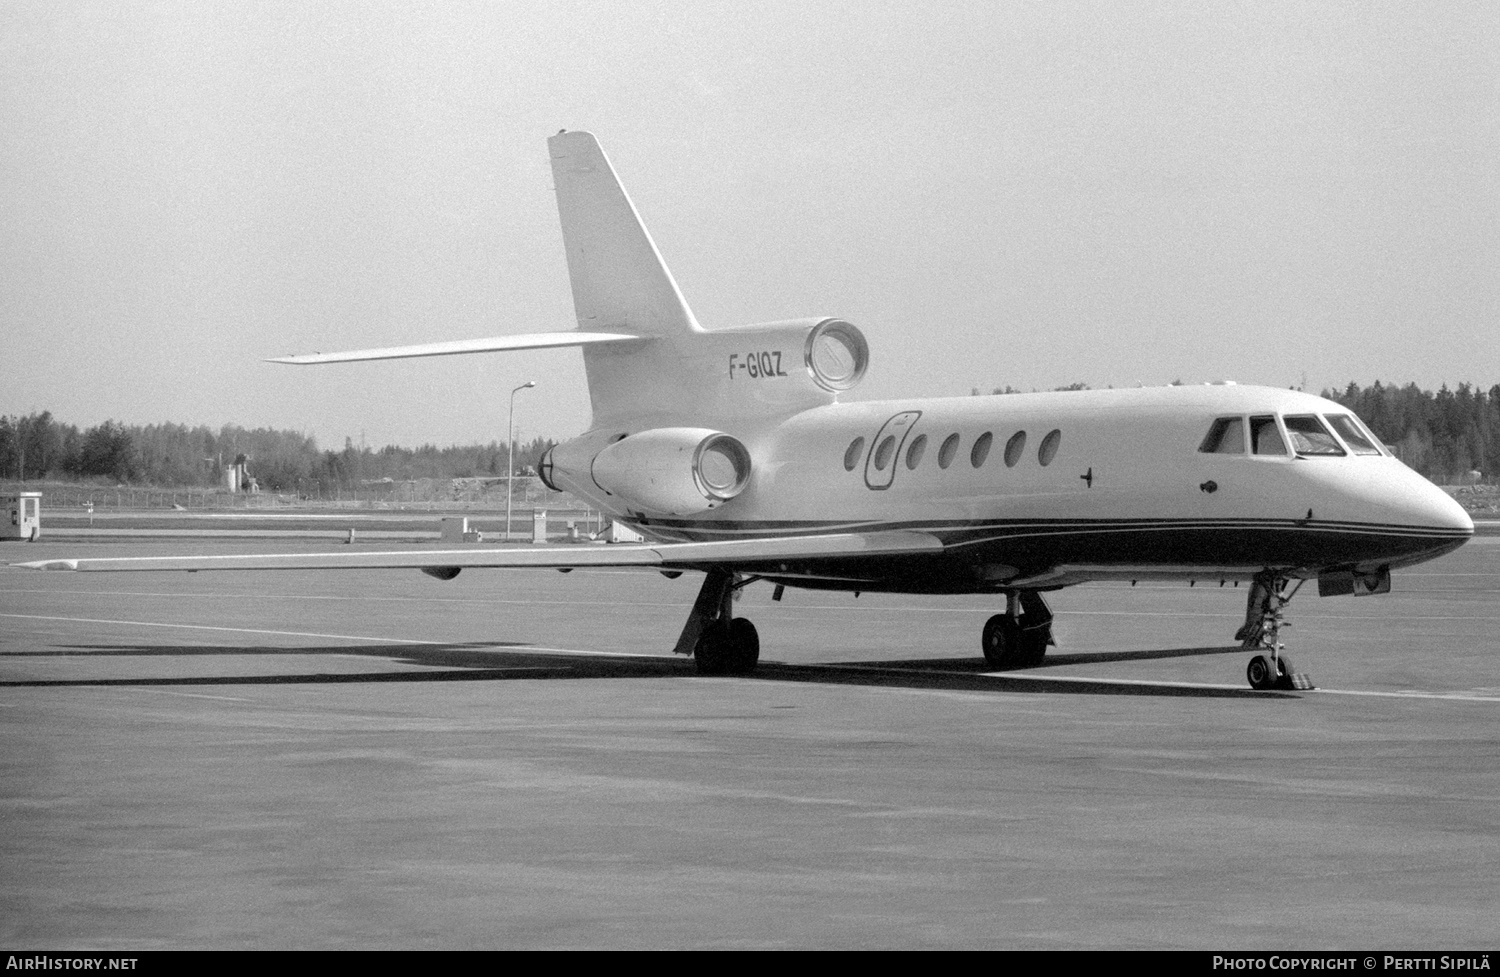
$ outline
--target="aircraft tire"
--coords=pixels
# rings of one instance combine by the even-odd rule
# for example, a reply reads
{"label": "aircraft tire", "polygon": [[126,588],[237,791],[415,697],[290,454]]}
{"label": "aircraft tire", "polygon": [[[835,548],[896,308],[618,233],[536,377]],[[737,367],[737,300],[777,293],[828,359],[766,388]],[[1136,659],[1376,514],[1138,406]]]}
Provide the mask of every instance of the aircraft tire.
{"label": "aircraft tire", "polygon": [[758,632],[752,622],[744,618],[735,618],[729,622],[727,633],[729,648],[730,674],[748,674],[754,671],[758,663],[759,653],[759,643]]}
{"label": "aircraft tire", "polygon": [[714,676],[731,674],[732,648],[729,638],[729,628],[725,621],[714,621],[705,628],[694,649],[694,661],[699,674]]}
{"label": "aircraft tire", "polygon": [[758,633],[752,622],[742,617],[726,621],[715,621],[706,628],[695,649],[694,658],[700,675],[739,675],[751,673],[758,663],[759,651]]}
{"label": "aircraft tire", "polygon": [[1292,676],[1294,672],[1293,662],[1283,653],[1277,658],[1278,672],[1273,688],[1285,690],[1291,690],[1295,689]]}
{"label": "aircraft tire", "polygon": [[[1277,666],[1268,655],[1257,655],[1252,658],[1247,666],[1247,679],[1252,689],[1264,691],[1275,689],[1280,685],[1285,673],[1279,672]],[[1280,664],[1284,664],[1284,660]]]}
{"label": "aircraft tire", "polygon": [[1022,666],[1020,651],[1022,640],[1022,632],[1014,620],[1005,614],[997,614],[988,619],[982,631],[981,644],[984,657],[987,663],[996,669],[1007,669]]}
{"label": "aircraft tire", "polygon": [[1018,667],[1028,668],[1035,667],[1041,664],[1045,656],[1049,641],[1049,630],[1045,628],[1031,631],[1022,631],[1020,635],[1020,645],[1016,657]]}

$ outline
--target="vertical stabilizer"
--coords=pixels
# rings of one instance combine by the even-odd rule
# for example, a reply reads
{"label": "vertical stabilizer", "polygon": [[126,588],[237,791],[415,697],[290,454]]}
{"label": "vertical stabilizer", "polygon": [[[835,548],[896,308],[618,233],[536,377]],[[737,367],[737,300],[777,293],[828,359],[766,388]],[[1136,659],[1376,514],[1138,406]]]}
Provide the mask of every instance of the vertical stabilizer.
{"label": "vertical stabilizer", "polygon": [[[814,318],[711,331],[700,328],[597,140],[588,132],[561,132],[548,141],[574,303],[582,349],[593,415],[591,429],[614,438],[652,428],[704,426],[828,404],[863,373],[864,341],[848,322]],[[860,347],[846,358],[859,366],[840,373],[830,385],[812,354],[815,342],[845,342]]]}
{"label": "vertical stabilizer", "polygon": [[588,131],[562,132],[548,139],[559,211],[575,308],[580,330],[591,331],[616,329],[647,337],[702,332],[597,140]]}

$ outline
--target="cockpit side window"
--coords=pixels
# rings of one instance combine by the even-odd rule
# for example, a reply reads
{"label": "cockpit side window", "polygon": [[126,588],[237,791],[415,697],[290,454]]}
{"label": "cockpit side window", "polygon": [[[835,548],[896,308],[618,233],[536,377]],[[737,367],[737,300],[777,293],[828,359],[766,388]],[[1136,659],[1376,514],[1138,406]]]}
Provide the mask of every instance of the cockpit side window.
{"label": "cockpit side window", "polygon": [[1249,422],[1251,441],[1252,454],[1264,456],[1285,456],[1287,452],[1274,416],[1252,416]]}
{"label": "cockpit side window", "polygon": [[1345,451],[1316,415],[1289,415],[1283,419],[1294,450],[1298,455],[1318,457],[1345,456]]}
{"label": "cockpit side window", "polygon": [[1373,442],[1373,436],[1366,433],[1353,415],[1343,414],[1324,415],[1324,416],[1354,455],[1380,455],[1383,451]]}
{"label": "cockpit side window", "polygon": [[1240,416],[1216,419],[1198,450],[1204,453],[1245,454],[1244,434],[1244,421]]}

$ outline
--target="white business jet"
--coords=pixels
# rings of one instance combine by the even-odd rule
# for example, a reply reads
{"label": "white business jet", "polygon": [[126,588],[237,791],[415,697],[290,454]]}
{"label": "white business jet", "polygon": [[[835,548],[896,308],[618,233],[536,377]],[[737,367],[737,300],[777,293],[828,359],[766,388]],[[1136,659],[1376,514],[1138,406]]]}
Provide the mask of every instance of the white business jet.
{"label": "white business jet", "polygon": [[1451,498],[1391,455],[1354,414],[1330,400],[1293,391],[1231,384],[840,403],[865,375],[870,351],[860,329],[840,318],[808,318],[705,331],[697,322],[593,135],[566,131],[548,140],[579,329],[571,331],[282,358],[273,362],[305,365],[569,346],[582,347],[593,414],[590,431],[547,452],[539,473],[548,487],[572,493],[648,538],[646,545],[447,549],[401,552],[51,560],[27,566],[84,571],[412,567],[446,580],[469,568],[650,567],[672,576],[695,570],[706,577],[675,647],[707,674],[748,674],[757,664],[760,644],[752,622],[732,615],[734,592],[752,582],[813,589],[1003,596],[1004,607],[981,630],[982,655],[998,670],[1035,666],[1054,642],[1045,592],[1093,580],[1249,581],[1246,619],[1236,638],[1255,651],[1246,673],[1254,689],[1307,687],[1278,640],[1285,605],[1302,582],[1315,579],[1323,596],[1388,592],[1392,570],[1447,554],[1473,536],[1472,520]]}

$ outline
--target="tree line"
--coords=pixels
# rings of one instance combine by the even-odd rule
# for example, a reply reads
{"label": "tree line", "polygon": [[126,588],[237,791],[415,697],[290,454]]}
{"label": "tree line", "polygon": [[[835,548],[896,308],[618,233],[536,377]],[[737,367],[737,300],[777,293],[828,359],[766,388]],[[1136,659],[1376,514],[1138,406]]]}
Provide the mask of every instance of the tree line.
{"label": "tree line", "polygon": [[[85,429],[55,420],[49,410],[24,416],[0,416],[0,479],[98,481],[120,484],[162,487],[211,487],[224,484],[223,469],[243,457],[250,475],[268,492],[298,492],[346,490],[385,480],[505,477],[509,447],[502,442],[444,447],[429,444],[413,449],[391,445],[373,450],[346,439],[342,451],[321,450],[313,437],[297,432],[226,425],[218,429],[177,424],[127,425],[113,420]],[[514,446],[516,472],[533,471],[552,441],[540,437]]]}
{"label": "tree line", "polygon": [[[1342,391],[1324,390],[1321,395],[1352,410],[1406,464],[1438,484],[1468,482],[1476,470],[1486,482],[1494,482],[1500,474],[1500,384],[1484,390],[1465,382],[1452,391],[1444,384],[1436,393],[1423,390],[1413,383],[1402,386],[1376,381],[1367,388],[1351,381]],[[1085,383],[1073,383],[1055,390],[1072,391],[1091,389]],[[1007,385],[992,389],[995,395],[1022,392]],[[979,396],[980,390],[973,387],[972,393]]]}
{"label": "tree line", "polygon": [[[111,420],[87,429],[56,421],[48,410],[24,416],[0,416],[0,478],[22,480],[93,480],[162,487],[210,487],[223,483],[222,469],[244,455],[250,473],[265,490],[279,492],[350,489],[381,480],[505,477],[508,451],[504,443],[405,448],[392,445],[373,450],[346,439],[342,450],[320,450],[314,437],[296,432],[226,425],[219,429],[178,424],[128,425]],[[1342,391],[1325,390],[1322,395],[1352,410],[1409,465],[1439,484],[1465,481],[1476,469],[1490,482],[1500,473],[1500,384],[1484,390],[1467,383],[1433,392],[1378,381],[1364,388],[1352,382]],[[539,438],[514,445],[516,472],[534,471],[552,440]],[[1074,383],[1060,390],[1088,389],[1084,383]],[[1005,386],[994,393],[1019,392]]]}
{"label": "tree line", "polygon": [[1325,390],[1322,395],[1345,406],[1362,418],[1374,433],[1409,465],[1441,485],[1466,481],[1475,470],[1488,482],[1500,474],[1500,385],[1491,386],[1487,392],[1465,382],[1452,391],[1445,385],[1434,394],[1411,384],[1401,387],[1376,382],[1365,389],[1352,382],[1341,392]]}

